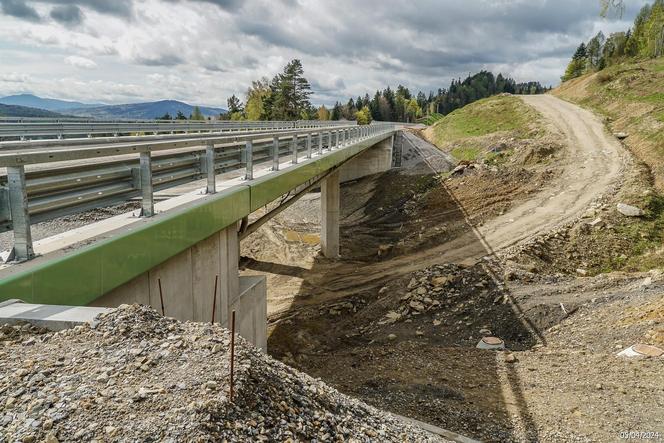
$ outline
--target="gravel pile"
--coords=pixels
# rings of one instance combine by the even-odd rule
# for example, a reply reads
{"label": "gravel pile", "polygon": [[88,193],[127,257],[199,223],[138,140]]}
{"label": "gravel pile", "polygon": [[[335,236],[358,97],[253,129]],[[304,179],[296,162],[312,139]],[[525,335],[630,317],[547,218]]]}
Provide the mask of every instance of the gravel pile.
{"label": "gravel pile", "polygon": [[150,308],[137,305],[125,305],[103,317],[94,327],[84,326],[53,333],[29,325],[1,327],[0,333],[0,442],[117,441],[392,441],[442,441],[383,412],[337,392],[323,383],[270,358],[241,339],[236,340],[235,398],[233,404],[229,400],[229,331],[216,325],[182,322],[162,317]]}

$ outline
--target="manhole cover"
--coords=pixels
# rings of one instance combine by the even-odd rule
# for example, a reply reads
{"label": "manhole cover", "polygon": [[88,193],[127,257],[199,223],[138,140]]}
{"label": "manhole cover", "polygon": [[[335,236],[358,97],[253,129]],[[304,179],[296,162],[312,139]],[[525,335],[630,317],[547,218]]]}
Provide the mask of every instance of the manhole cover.
{"label": "manhole cover", "polygon": [[631,347],[636,352],[645,356],[656,357],[660,357],[658,356],[664,355],[664,350],[661,349],[654,346],[642,344],[637,344]]}
{"label": "manhole cover", "polygon": [[499,345],[503,343],[503,342],[500,338],[496,337],[488,336],[490,337],[485,337],[481,340],[485,343],[489,345]]}
{"label": "manhole cover", "polygon": [[490,336],[486,337],[483,337],[479,342],[476,347],[482,349],[497,350],[501,350],[505,349],[504,341],[497,337]]}
{"label": "manhole cover", "polygon": [[618,353],[617,355],[622,357],[641,358],[646,358],[651,357],[656,358],[664,355],[664,351],[660,348],[654,346],[643,344],[636,344],[629,347]]}

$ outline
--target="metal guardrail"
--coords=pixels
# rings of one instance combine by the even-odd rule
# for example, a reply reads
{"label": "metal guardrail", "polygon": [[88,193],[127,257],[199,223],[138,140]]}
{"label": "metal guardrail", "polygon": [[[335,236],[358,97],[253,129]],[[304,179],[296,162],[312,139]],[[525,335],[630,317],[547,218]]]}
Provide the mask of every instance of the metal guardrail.
{"label": "metal guardrail", "polygon": [[75,119],[2,118],[0,118],[0,141],[46,139],[61,139],[81,137],[118,136],[125,136],[133,134],[171,134],[194,133],[217,133],[235,131],[266,130],[305,129],[326,126],[347,126],[351,122],[306,120],[294,121],[189,121],[174,120],[170,121],[149,120],[127,121],[114,121]]}
{"label": "metal guardrail", "polygon": [[[216,174],[244,169],[244,178],[251,181],[254,176],[254,165],[271,162],[273,171],[277,171],[284,156],[289,155],[294,165],[301,156],[308,158],[376,135],[394,130],[395,125],[382,123],[365,126],[342,125],[290,130],[225,134],[188,134],[184,136],[157,136],[119,137],[111,142],[101,139],[34,141],[0,143],[0,167],[6,167],[6,176],[0,176],[0,231],[14,230],[14,247],[7,260],[23,261],[34,257],[30,224],[99,207],[117,204],[141,196],[141,215],[147,217],[154,215],[154,192],[174,186],[207,178],[207,193],[216,193]],[[26,171],[25,165],[42,164],[38,169]],[[75,164],[56,164],[73,160]]]}

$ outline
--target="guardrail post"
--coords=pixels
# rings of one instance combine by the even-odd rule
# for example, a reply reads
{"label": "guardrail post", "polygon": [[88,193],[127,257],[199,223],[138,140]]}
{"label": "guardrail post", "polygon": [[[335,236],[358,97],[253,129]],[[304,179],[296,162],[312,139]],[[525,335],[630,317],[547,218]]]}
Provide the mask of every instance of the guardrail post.
{"label": "guardrail post", "polygon": [[215,163],[215,156],[214,145],[211,141],[206,146],[205,161],[207,180],[207,193],[212,194],[216,193]]}
{"label": "guardrail post", "polygon": [[337,149],[339,146],[340,130],[336,130],[335,133],[335,138],[334,149]]}
{"label": "guardrail post", "polygon": [[7,261],[25,261],[34,257],[28,208],[28,203],[26,186],[25,169],[23,165],[7,167],[8,196],[14,236],[14,246]]}
{"label": "guardrail post", "polygon": [[296,133],[294,136],[293,134],[292,145],[292,164],[297,164],[298,162],[298,136]]}
{"label": "guardrail post", "polygon": [[253,141],[247,139],[245,147],[245,155],[246,167],[245,180],[253,180]]}
{"label": "guardrail post", "polygon": [[323,133],[321,132],[319,132],[318,136],[318,155],[321,156],[323,152]]}
{"label": "guardrail post", "polygon": [[152,184],[152,168],[151,153],[149,151],[140,153],[140,185],[142,197],[141,206],[141,217],[150,217],[154,215],[153,185]]}
{"label": "guardrail post", "polygon": [[312,137],[311,133],[308,133],[307,135],[306,142],[307,154],[307,158],[310,159],[312,158]]}
{"label": "guardrail post", "polygon": [[332,133],[333,132],[329,131],[327,133],[327,144],[328,150],[329,152],[332,148]]}
{"label": "guardrail post", "polygon": [[278,171],[279,169],[279,138],[277,137],[273,137],[272,152],[273,163],[272,167],[272,171]]}

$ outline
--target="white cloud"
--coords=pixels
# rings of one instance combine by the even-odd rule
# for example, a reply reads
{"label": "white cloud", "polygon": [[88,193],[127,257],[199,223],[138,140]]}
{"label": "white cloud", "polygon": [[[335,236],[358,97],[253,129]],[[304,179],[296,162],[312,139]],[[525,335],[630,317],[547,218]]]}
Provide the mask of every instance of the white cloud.
{"label": "white cloud", "polygon": [[76,56],[69,56],[64,59],[65,63],[66,63],[75,67],[86,69],[93,69],[97,68],[97,64],[92,60],[84,57]]}
{"label": "white cloud", "polygon": [[28,91],[52,97],[115,103],[172,98],[200,104],[223,106],[231,94],[243,95],[252,80],[275,75],[291,58],[300,58],[315,91],[313,101],[328,104],[399,84],[427,92],[448,86],[451,79],[484,69],[500,71],[521,81],[536,80],[546,84],[556,84],[576,46],[601,29],[606,33],[626,28],[644,0],[631,0],[623,21],[599,19],[599,1],[557,0],[401,0],[335,0],[124,0],[116,2],[101,0],[66,0],[80,10],[75,26],[49,18],[55,5],[66,1],[28,0],[24,3],[35,10],[38,21],[29,9],[27,19],[0,13],[0,95]]}

